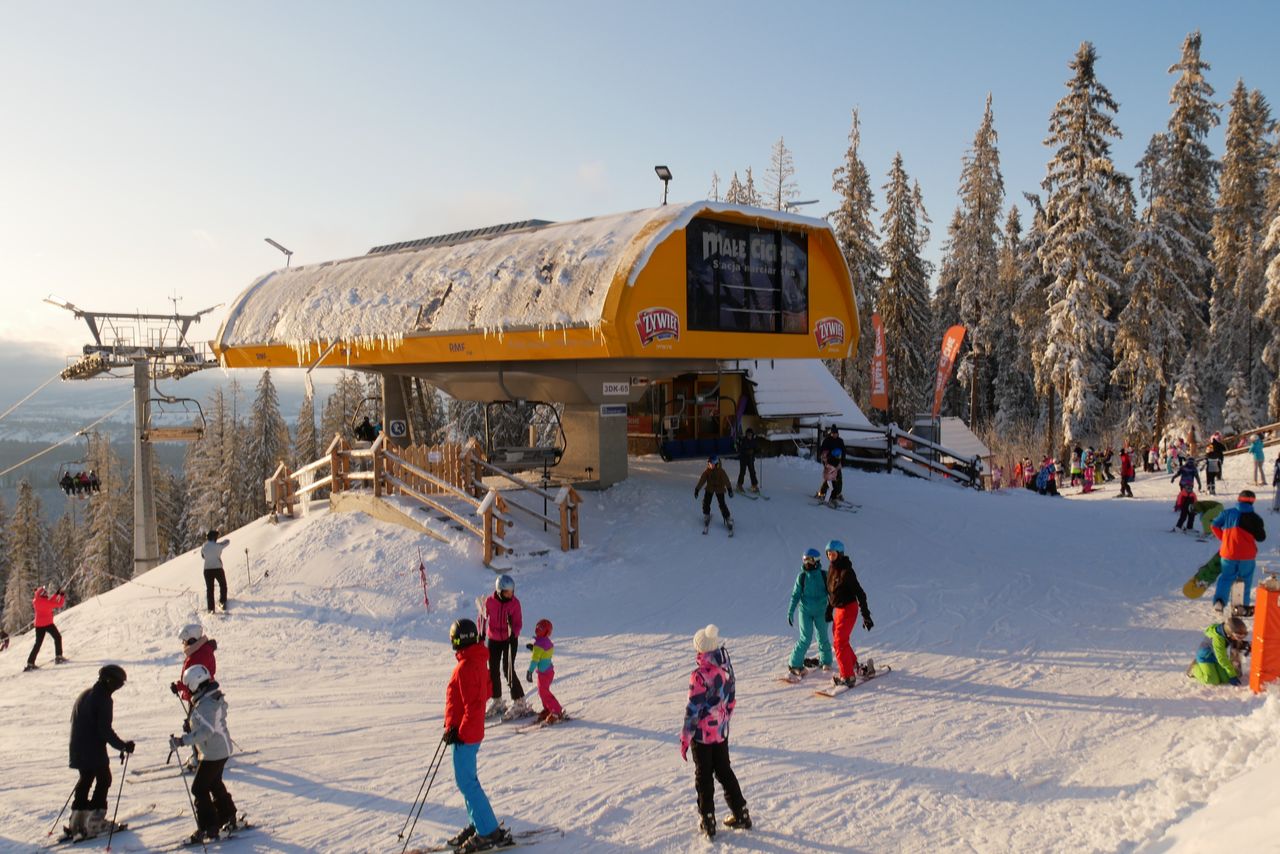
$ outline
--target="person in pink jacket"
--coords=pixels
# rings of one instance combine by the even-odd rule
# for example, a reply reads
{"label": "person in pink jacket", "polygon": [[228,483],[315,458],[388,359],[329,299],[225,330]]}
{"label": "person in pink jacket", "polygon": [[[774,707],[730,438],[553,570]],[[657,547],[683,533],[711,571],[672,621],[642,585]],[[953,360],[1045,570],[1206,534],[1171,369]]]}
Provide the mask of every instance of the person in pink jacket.
{"label": "person in pink jacket", "polygon": [[62,637],[54,624],[54,611],[65,607],[66,601],[64,591],[60,589],[52,596],[48,594],[44,585],[36,588],[32,602],[34,613],[35,642],[28,659],[24,672],[37,669],[36,660],[46,634],[52,636],[55,646],[55,664],[67,663],[63,655]]}
{"label": "person in pink jacket", "polygon": [[[488,643],[492,698],[486,713],[488,717],[502,716],[508,719],[533,714],[524,697],[524,690],[518,677],[515,663],[519,635],[522,629],[522,611],[520,601],[515,595],[515,581],[510,575],[504,574],[495,579],[495,592],[484,601],[484,633]],[[511,710],[506,709],[502,696],[502,677],[507,680],[512,701]]]}
{"label": "person in pink jacket", "polygon": [[710,839],[716,834],[713,777],[720,782],[726,803],[732,814],[723,821],[728,828],[750,829],[752,824],[744,796],[730,763],[728,744],[729,723],[736,704],[736,683],[731,660],[715,625],[709,625],[695,633],[693,642],[697,655],[697,666],[691,674],[688,701],[680,741],[681,756],[686,762],[691,745],[694,753],[695,785],[701,830]]}

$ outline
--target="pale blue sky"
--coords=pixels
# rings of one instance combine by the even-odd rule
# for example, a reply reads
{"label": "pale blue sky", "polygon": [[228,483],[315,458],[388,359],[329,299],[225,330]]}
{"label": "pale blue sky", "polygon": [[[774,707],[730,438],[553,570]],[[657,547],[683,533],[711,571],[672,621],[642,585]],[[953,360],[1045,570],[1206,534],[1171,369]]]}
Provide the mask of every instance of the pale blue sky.
{"label": "pale blue sky", "polygon": [[[864,158],[879,192],[895,150],[922,185],[934,227],[933,258],[953,209],[960,162],[991,91],[1009,201],[1038,190],[1048,153],[1041,143],[1079,41],[1092,40],[1099,51],[1098,73],[1120,104],[1117,162],[1130,172],[1150,136],[1168,122],[1172,65],[1188,32],[1199,27],[1219,100],[1225,101],[1238,77],[1280,106],[1280,63],[1275,62],[1280,5],[1260,2],[1210,3],[622,3],[14,2],[0,3],[0,190],[0,340],[42,342],[55,350],[76,351],[86,335],[81,323],[39,301],[51,292],[89,309],[164,310],[175,291],[187,311],[229,301],[256,276],[279,265],[282,257],[262,240],[269,235],[295,251],[295,264],[360,254],[375,244],[526,218],[565,220],[650,206],[662,199],[654,163],[673,168],[672,201],[705,198],[713,169],[724,178],[750,164],[763,177],[772,143],[783,135],[794,155],[801,197],[821,199],[804,212],[820,216],[835,206],[830,177],[846,150],[851,107],[861,108]],[[218,313],[197,331],[206,340],[216,332]]]}

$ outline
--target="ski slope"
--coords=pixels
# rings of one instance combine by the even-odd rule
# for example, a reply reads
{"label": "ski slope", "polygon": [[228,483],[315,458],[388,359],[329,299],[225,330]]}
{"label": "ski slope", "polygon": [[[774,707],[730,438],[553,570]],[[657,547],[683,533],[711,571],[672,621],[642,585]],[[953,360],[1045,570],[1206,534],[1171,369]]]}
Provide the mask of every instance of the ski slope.
{"label": "ski slope", "polygon": [[[521,734],[510,724],[491,725],[480,753],[479,773],[499,817],[515,828],[556,824],[566,835],[531,851],[678,852],[718,849],[771,852],[1277,850],[1273,828],[1280,810],[1265,799],[1280,781],[1280,698],[1198,686],[1183,673],[1212,614],[1209,599],[1187,601],[1179,588],[1215,547],[1172,532],[1174,487],[1160,475],[1139,475],[1136,500],[1115,500],[1119,480],[1092,494],[1053,499],[1018,490],[982,494],[896,475],[846,472],[846,495],[863,506],[856,515],[813,506],[808,497],[820,480],[817,464],[794,459],[763,461],[765,500],[730,499],[738,530],[730,540],[717,519],[704,537],[692,490],[702,464],[641,458],[625,483],[584,497],[582,550],[516,559],[514,570],[528,634],[540,616],[555,622],[557,696],[577,721]],[[228,789],[263,830],[223,846],[220,851],[390,852],[441,735],[444,688],[454,662],[446,632],[494,583],[472,540],[443,543],[355,514],[319,513],[273,526],[261,521],[233,533],[226,558],[233,613],[206,619],[207,633],[218,640],[218,676],[229,702],[231,733],[246,754],[227,765]],[[103,662],[119,662],[131,677],[116,697],[116,732],[139,743],[132,768],[164,764],[167,734],[180,731],[181,710],[167,687],[181,667],[177,631],[204,610],[199,556],[191,552],[58,618],[71,664],[55,667],[47,643],[38,672],[22,674],[29,634],[0,658],[0,850],[29,851],[40,843],[76,779],[65,763],[70,706]],[[837,699],[813,698],[813,685],[776,682],[794,638],[785,615],[801,552],[835,537],[846,542],[875,617],[873,632],[855,631],[854,648],[895,670]],[[691,765],[680,762],[678,743],[695,631],[710,622],[721,627],[739,677],[730,748],[756,827],[703,842],[697,833]],[[116,839],[113,851],[146,851],[170,845],[194,829],[181,780],[171,774],[127,777],[120,814],[155,801],[157,821]],[[428,798],[412,842],[435,843],[467,823],[446,762]],[[1269,513],[1271,487],[1258,500],[1273,534],[1259,564],[1279,570],[1280,517]],[[1235,497],[1246,462],[1230,459],[1221,496]],[[418,551],[427,565],[431,610],[423,608]]]}

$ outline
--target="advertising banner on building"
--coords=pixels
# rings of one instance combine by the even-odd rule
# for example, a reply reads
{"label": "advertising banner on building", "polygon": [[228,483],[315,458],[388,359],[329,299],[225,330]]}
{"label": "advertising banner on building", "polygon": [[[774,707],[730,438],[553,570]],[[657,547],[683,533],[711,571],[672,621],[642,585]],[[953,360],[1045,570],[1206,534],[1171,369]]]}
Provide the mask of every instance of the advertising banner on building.
{"label": "advertising banner on building", "polygon": [[879,313],[874,313],[872,318],[874,337],[874,349],[871,362],[870,402],[872,408],[887,411],[889,407],[889,402],[887,386],[887,355],[885,337],[882,321]]}
{"label": "advertising banner on building", "polygon": [[966,329],[961,325],[954,325],[948,329],[944,336],[939,357],[935,382],[935,397],[932,412],[933,416],[938,417],[946,384],[950,377],[954,364],[956,356],[962,343]]}

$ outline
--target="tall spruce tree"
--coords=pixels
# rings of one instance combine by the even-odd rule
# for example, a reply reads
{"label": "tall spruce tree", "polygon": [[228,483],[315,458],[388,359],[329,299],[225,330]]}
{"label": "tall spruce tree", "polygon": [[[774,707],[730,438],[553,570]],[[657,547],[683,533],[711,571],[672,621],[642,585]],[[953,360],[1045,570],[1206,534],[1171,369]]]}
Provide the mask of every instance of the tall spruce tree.
{"label": "tall spruce tree", "polygon": [[878,302],[886,337],[890,414],[899,424],[910,425],[914,417],[924,406],[929,388],[931,360],[929,353],[932,343],[921,334],[931,328],[931,319],[928,288],[929,268],[919,253],[927,237],[927,228],[921,220],[922,209],[917,184],[913,191],[900,154],[896,152],[885,188],[886,209],[882,219],[883,249],[886,271]]}
{"label": "tall spruce tree", "polygon": [[837,361],[832,370],[843,386],[864,411],[869,409],[869,385],[870,361],[874,348],[872,322],[883,264],[874,224],[875,204],[869,174],[860,156],[860,126],[858,110],[854,108],[848,146],[843,164],[833,172],[833,189],[839,196],[839,206],[828,216],[851,276],[854,298],[859,314],[859,346],[857,356]]}
{"label": "tall spruce tree", "polygon": [[232,469],[244,466],[235,460],[237,430],[231,402],[225,388],[219,386],[212,389],[204,407],[206,426],[203,438],[188,448],[184,468],[184,477],[187,492],[182,525],[185,549],[195,548],[204,541],[206,532],[211,529],[225,531],[236,527],[236,512],[233,505],[235,488]]}
{"label": "tall spruce tree", "polygon": [[102,485],[100,493],[91,500],[83,543],[82,572],[75,586],[75,593],[82,599],[90,598],[128,580],[133,577],[132,508],[132,490],[126,487],[126,470],[122,461],[114,452],[107,437],[93,436],[90,443],[90,454]]}
{"label": "tall spruce tree", "polygon": [[306,393],[301,404],[296,425],[291,459],[291,463],[294,468],[300,467],[315,460],[322,449],[318,447],[318,439],[315,415],[314,396]]}
{"label": "tall spruce tree", "polygon": [[1001,238],[997,271],[997,288],[993,305],[1008,307],[1009,312],[1000,312],[1003,316],[993,329],[992,352],[994,367],[995,411],[993,425],[999,438],[1010,438],[1020,426],[1025,426],[1034,414],[1034,396],[1028,356],[1021,348],[1019,328],[1011,314],[1020,294],[1025,260],[1022,256],[1023,242],[1021,215],[1016,204],[1008,210]]}
{"label": "tall spruce tree", "polygon": [[0,626],[4,626],[4,594],[7,589],[7,585],[11,564],[10,551],[8,535],[8,512],[3,500],[0,498]]}
{"label": "tall spruce tree", "polygon": [[[280,411],[278,395],[269,370],[265,370],[262,374],[257,384],[249,422],[246,465],[257,484],[261,485],[289,455],[289,431]],[[265,489],[259,488],[253,494],[256,515],[265,514],[268,509],[265,503]]]}
{"label": "tall spruce tree", "polygon": [[14,510],[8,529],[9,570],[4,599],[3,628],[11,634],[20,631],[32,622],[34,614],[31,603],[33,591],[41,583],[57,583],[44,577],[52,563],[48,532],[43,520],[42,503],[27,480],[23,479],[19,484]]}
{"label": "tall spruce tree", "polygon": [[1054,278],[1041,261],[1041,253],[1049,237],[1049,224],[1040,196],[1032,193],[1023,193],[1032,211],[1032,224],[1021,241],[1018,252],[1017,289],[1014,318],[1017,329],[1017,347],[1030,360],[1032,369],[1030,375],[1033,396],[1041,402],[1032,413],[1036,425],[1042,427],[1046,439],[1045,454],[1053,453],[1056,424],[1056,394],[1052,381],[1052,366],[1046,358],[1049,329],[1048,320],[1049,293]]}
{"label": "tall spruce tree", "polygon": [[1052,386],[1062,403],[1061,422],[1064,443],[1095,441],[1103,426],[1101,422],[1114,328],[1110,314],[1119,291],[1123,265],[1114,248],[1127,226],[1123,211],[1116,209],[1116,201],[1128,194],[1126,179],[1117,172],[1110,155],[1111,139],[1121,137],[1112,114],[1119,108],[1106,88],[1097,78],[1095,68],[1097,56],[1092,43],[1083,42],[1069,66],[1074,73],[1067,83],[1068,93],[1053,109],[1046,144],[1055,150],[1042,185],[1046,191],[1047,238],[1040,250],[1040,261],[1053,276],[1048,295],[1048,332],[1044,357]]}
{"label": "tall spruce tree", "polygon": [[[1271,256],[1266,271],[1266,289],[1264,301],[1258,312],[1257,316],[1273,334],[1264,346],[1262,357],[1264,363],[1274,376],[1280,377],[1280,213],[1271,220],[1263,248]],[[1280,382],[1272,382],[1267,401],[1267,412],[1269,421],[1280,421]]]}
{"label": "tall spruce tree", "polygon": [[1252,428],[1258,424],[1257,417],[1252,407],[1250,391],[1247,380],[1242,372],[1237,371],[1233,376],[1228,386],[1222,414],[1222,431],[1227,434],[1237,434]]}
{"label": "tall spruce tree", "polygon": [[[931,300],[932,327],[929,340],[940,341],[948,328],[961,322],[957,294],[957,285],[959,274],[956,249],[963,218],[962,210],[957,207],[948,226],[947,238],[943,246],[943,259],[939,269],[937,285]],[[966,363],[960,365],[956,373],[956,382],[948,384],[944,391],[941,412],[963,415],[968,401],[961,388],[967,381],[972,364]]]}
{"label": "tall spruce tree", "polygon": [[[50,530],[51,577],[67,582],[74,577],[81,564],[84,546],[82,529],[71,512],[67,512],[58,518]],[[66,591],[69,604],[74,604],[78,601],[76,585],[72,584],[70,589]]]}
{"label": "tall spruce tree", "polygon": [[997,302],[999,251],[1004,190],[991,98],[988,93],[983,117],[971,147],[964,159],[959,186],[959,224],[952,241],[952,257],[956,278],[955,293],[960,322],[965,326],[967,347],[962,365],[970,390],[969,416],[971,425],[983,424],[989,418],[995,372],[993,359],[997,330],[1003,319],[1000,312],[990,310]]}
{"label": "tall spruce tree", "polygon": [[720,178],[717,171],[713,171],[711,181],[711,185],[708,191],[707,199],[716,202],[720,202]]}
{"label": "tall spruce tree", "polygon": [[745,172],[745,180],[742,187],[741,200],[741,204],[753,207],[761,207],[763,203],[760,195],[755,185],[752,167],[748,166]]}
{"label": "tall spruce tree", "polygon": [[367,388],[359,373],[342,371],[332,393],[327,400],[322,412],[318,448],[322,453],[336,435],[341,435],[349,441],[353,438],[353,419],[361,409],[366,396]]}
{"label": "tall spruce tree", "polygon": [[1191,351],[1182,362],[1175,381],[1170,410],[1169,433],[1174,436],[1189,438],[1202,435],[1203,415],[1203,402],[1198,378],[1200,374],[1197,354]]}
{"label": "tall spruce tree", "polygon": [[725,203],[738,205],[745,204],[743,187],[739,179],[736,169],[732,175],[724,199]]}
{"label": "tall spruce tree", "polygon": [[795,170],[792,152],[786,147],[784,138],[780,137],[771,149],[770,163],[766,171],[766,190],[764,199],[770,208],[780,211],[784,210],[788,203],[798,198],[799,194],[798,185],[795,180]]}

